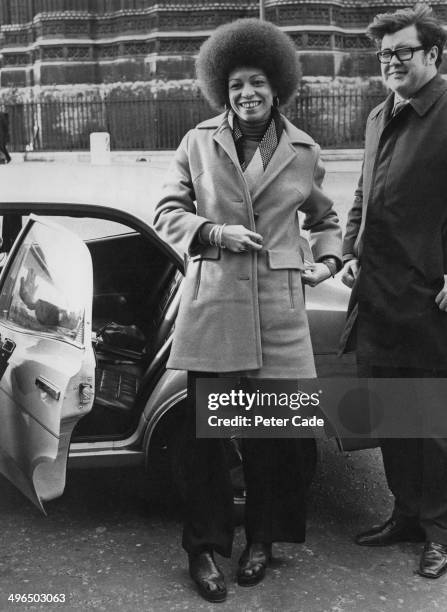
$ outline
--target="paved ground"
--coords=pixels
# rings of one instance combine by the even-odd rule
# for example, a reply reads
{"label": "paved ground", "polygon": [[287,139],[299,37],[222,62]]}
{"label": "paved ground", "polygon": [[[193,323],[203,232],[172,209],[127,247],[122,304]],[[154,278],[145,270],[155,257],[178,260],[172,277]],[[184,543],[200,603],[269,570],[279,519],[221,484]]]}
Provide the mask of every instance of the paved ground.
{"label": "paved ground", "polygon": [[[180,523],[175,511],[147,501],[140,488],[144,484],[141,475],[130,469],[117,472],[70,472],[66,491],[62,499],[47,504],[48,516],[43,518],[9,483],[0,478],[0,515],[2,524],[0,574],[0,610],[99,610],[107,612],[164,612],[190,610],[218,610],[222,612],[396,612],[431,612],[447,610],[447,579],[432,582],[414,575],[421,545],[405,544],[386,549],[366,550],[353,544],[352,535],[378,519],[384,519],[391,510],[391,501],[384,483],[379,452],[364,451],[347,457],[340,455],[331,442],[323,444],[318,475],[314,485],[307,540],[304,545],[275,545],[273,564],[264,582],[256,587],[243,589],[234,584],[234,571],[243,543],[242,531],[238,529],[232,561],[220,560],[228,577],[229,597],[225,604],[210,606],[198,597],[191,586],[183,554],[179,552]],[[8,604],[10,593],[65,593],[67,604]]]}
{"label": "paved ground", "polygon": [[342,162],[334,161],[325,161],[326,175],[323,183],[323,187],[326,193],[333,199],[335,208],[339,216],[341,225],[344,231],[346,224],[347,214],[353,202],[354,194],[361,171],[361,162],[357,161],[346,161]]}

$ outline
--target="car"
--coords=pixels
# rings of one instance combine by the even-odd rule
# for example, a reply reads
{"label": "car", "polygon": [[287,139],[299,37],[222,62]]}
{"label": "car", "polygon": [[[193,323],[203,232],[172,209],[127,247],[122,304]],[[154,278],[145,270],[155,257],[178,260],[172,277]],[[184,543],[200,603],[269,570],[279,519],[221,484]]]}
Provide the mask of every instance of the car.
{"label": "car", "polygon": [[[183,258],[159,238],[151,224],[166,170],[151,163],[107,165],[36,163],[13,164],[0,169],[3,252],[0,292],[0,471],[43,511],[45,502],[56,498],[64,492],[67,468],[144,465],[153,476],[168,466],[170,482],[182,490],[181,437],[186,391],[186,372],[166,369],[182,287]],[[337,357],[339,337],[344,324],[349,292],[336,278],[306,291],[307,307],[318,373],[322,376],[350,376],[355,372],[352,356]],[[237,442],[228,441],[228,452],[234,467],[235,501],[243,504],[243,482],[237,477],[240,458]]]}

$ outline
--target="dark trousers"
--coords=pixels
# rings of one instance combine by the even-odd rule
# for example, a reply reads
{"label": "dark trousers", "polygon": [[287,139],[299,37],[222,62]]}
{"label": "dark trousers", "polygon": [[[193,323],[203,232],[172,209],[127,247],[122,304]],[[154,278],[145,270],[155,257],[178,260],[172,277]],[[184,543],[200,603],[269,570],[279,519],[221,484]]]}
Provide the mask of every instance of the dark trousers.
{"label": "dark trousers", "polygon": [[[306,503],[307,490],[313,476],[316,460],[316,448],[314,439],[242,439],[243,464],[246,487],[245,527],[247,542],[253,541],[269,543],[276,541],[303,542],[305,537]],[[185,422],[184,449],[184,463],[187,495],[182,544],[189,554],[211,549],[228,558],[231,554],[234,528],[233,523],[233,493],[224,439],[197,439],[195,429],[195,383],[197,378],[216,377],[217,374],[188,372],[188,414]]]}
{"label": "dark trousers", "polygon": [[[388,485],[395,498],[394,517],[398,519],[409,519],[419,523],[426,533],[427,539],[447,545],[447,440],[440,438],[390,438],[381,440],[381,448],[385,472]],[[366,366],[360,362],[359,373],[362,377],[385,378],[447,378],[447,371],[429,370],[415,368],[399,368],[376,366]]]}

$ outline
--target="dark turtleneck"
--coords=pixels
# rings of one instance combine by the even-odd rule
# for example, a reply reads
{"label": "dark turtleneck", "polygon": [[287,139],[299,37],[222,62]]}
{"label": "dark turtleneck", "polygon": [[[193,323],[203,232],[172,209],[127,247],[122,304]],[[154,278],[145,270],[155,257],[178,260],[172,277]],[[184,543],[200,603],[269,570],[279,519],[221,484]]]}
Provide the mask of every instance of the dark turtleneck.
{"label": "dark turtleneck", "polygon": [[253,140],[257,142],[260,142],[264,134],[270,120],[270,114],[265,120],[253,121],[245,121],[238,117],[237,120],[245,139]]}
{"label": "dark turtleneck", "polygon": [[246,121],[237,116],[238,123],[243,136],[239,144],[242,155],[246,165],[248,165],[256,151],[259,143],[262,139],[270,121],[271,116],[268,116],[267,119],[258,121]]}

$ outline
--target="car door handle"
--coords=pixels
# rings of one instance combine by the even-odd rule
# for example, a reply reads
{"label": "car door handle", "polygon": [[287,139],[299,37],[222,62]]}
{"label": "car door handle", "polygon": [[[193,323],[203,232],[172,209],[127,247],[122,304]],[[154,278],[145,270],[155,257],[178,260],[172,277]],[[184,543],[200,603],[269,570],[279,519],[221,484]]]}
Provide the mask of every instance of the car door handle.
{"label": "car door handle", "polygon": [[0,379],[2,378],[8,366],[8,362],[11,356],[15,349],[16,345],[11,339],[5,338],[3,342],[0,335]]}
{"label": "car door handle", "polygon": [[46,379],[42,375],[35,379],[35,385],[48,394],[48,395],[56,400],[60,400],[61,391],[52,383]]}

